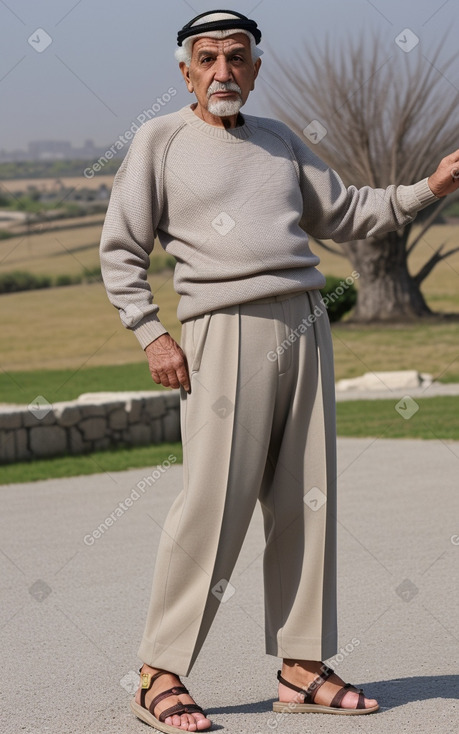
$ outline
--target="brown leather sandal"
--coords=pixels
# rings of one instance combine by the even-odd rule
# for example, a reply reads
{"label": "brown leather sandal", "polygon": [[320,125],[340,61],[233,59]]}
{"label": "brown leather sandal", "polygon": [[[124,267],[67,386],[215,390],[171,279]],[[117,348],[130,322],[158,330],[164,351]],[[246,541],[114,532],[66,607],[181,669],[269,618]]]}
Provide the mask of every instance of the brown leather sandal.
{"label": "brown leather sandal", "polygon": [[[201,713],[205,714],[202,708],[196,704],[185,704],[179,703],[161,712],[158,718],[154,715],[154,711],[159,702],[168,697],[183,694],[189,694],[187,688],[182,685],[171,688],[157,695],[151,702],[148,709],[145,704],[146,694],[151,688],[155,680],[163,675],[168,674],[168,671],[161,671],[155,674],[145,673],[141,673],[141,667],[139,671],[141,679],[141,705],[137,704],[134,698],[131,700],[130,705],[132,712],[141,720],[160,731],[169,734],[175,734],[179,731],[185,731],[178,727],[172,726],[165,723],[165,719],[171,716],[187,713]],[[209,729],[198,731],[208,731]]]}
{"label": "brown leather sandal", "polygon": [[[314,679],[306,690],[293,684],[284,679],[281,675],[281,671],[278,671],[277,677],[279,682],[291,689],[301,693],[304,697],[303,703],[285,702],[277,701],[273,703],[273,711],[280,713],[323,713],[343,715],[356,715],[369,714],[379,710],[379,705],[371,707],[365,708],[364,697],[363,691],[348,683],[343,686],[336,694],[328,706],[315,704],[314,699],[319,689],[330,677],[334,672],[332,669],[324,665],[322,674]],[[340,705],[345,695],[349,691],[357,692],[359,696],[356,708],[352,709],[342,708]]]}

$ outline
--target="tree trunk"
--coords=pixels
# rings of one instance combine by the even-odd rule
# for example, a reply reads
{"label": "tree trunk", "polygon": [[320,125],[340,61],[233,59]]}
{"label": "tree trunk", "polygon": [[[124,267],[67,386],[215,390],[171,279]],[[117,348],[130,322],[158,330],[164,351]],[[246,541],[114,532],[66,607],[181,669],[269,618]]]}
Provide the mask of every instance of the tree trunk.
{"label": "tree trunk", "polygon": [[343,249],[360,276],[358,280],[358,300],[352,319],[361,322],[409,320],[432,314],[425,301],[418,284],[408,271],[407,262],[405,235],[402,230],[367,239],[345,243]]}

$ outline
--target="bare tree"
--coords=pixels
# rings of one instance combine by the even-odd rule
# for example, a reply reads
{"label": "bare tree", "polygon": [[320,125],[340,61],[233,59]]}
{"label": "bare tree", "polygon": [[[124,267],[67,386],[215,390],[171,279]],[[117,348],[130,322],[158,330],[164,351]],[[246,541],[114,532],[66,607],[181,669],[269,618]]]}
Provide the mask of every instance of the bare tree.
{"label": "bare tree", "polygon": [[[447,79],[457,55],[440,64],[441,42],[429,62],[417,48],[407,55],[394,46],[394,53],[384,55],[381,42],[375,37],[371,47],[362,37],[355,41],[349,38],[339,50],[327,43],[322,48],[306,46],[295,63],[289,66],[276,56],[275,74],[268,75],[269,88],[268,93],[271,109],[304,139],[303,130],[315,119],[327,130],[321,141],[319,132],[312,133],[311,142],[319,141],[317,152],[321,158],[338,171],[347,185],[381,187],[397,184],[412,184],[431,174],[442,157],[458,147],[457,118],[459,90]],[[410,273],[407,260],[445,206],[452,202],[450,197],[432,206],[415,237],[411,225],[395,232],[365,240],[348,242],[338,248],[319,241],[320,246],[348,258],[360,275],[358,301],[354,316],[359,321],[389,321],[424,316],[431,313],[421,291],[421,285],[438,263],[458,251],[458,247],[445,251],[445,244],[439,247],[416,273]],[[324,132],[316,124],[308,129]]]}

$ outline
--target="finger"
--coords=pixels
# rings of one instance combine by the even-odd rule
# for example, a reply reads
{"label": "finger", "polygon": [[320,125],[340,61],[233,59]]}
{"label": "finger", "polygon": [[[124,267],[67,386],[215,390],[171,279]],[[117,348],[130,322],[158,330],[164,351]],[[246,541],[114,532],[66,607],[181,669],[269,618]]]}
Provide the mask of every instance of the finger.
{"label": "finger", "polygon": [[165,372],[152,371],[151,373],[153,379],[156,384],[159,384],[165,387],[170,387],[169,375]]}
{"label": "finger", "polygon": [[174,387],[174,381],[170,373],[163,373],[161,377],[161,384],[165,387]]}
{"label": "finger", "polygon": [[162,384],[162,380],[158,372],[154,370],[150,370],[150,373],[153,381],[157,384]]}
{"label": "finger", "polygon": [[181,369],[173,373],[169,372],[167,374],[169,386],[176,389],[182,387],[188,392],[190,392],[190,383],[188,375],[186,369]]}
{"label": "finger", "polygon": [[168,386],[176,389],[180,387],[180,381],[176,371],[169,371],[167,374]]}
{"label": "finger", "polygon": [[190,381],[188,371],[185,365],[177,370],[177,376],[180,384],[188,393],[190,390]]}

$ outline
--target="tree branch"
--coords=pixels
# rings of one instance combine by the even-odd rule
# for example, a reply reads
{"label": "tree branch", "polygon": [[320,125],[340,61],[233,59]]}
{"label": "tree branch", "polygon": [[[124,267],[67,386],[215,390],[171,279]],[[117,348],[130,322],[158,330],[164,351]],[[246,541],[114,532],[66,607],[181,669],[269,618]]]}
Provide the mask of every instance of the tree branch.
{"label": "tree branch", "polygon": [[433,254],[423,266],[417,274],[413,276],[413,280],[419,285],[427,278],[430,273],[438,263],[458,251],[459,251],[459,248],[456,248],[447,252],[447,253],[442,254],[442,251],[446,243],[445,241]]}
{"label": "tree branch", "polygon": [[437,264],[443,259],[441,252],[446,244],[446,242],[444,242],[425,263],[417,274],[413,276],[413,280],[419,285],[423,282],[432,271]]}

